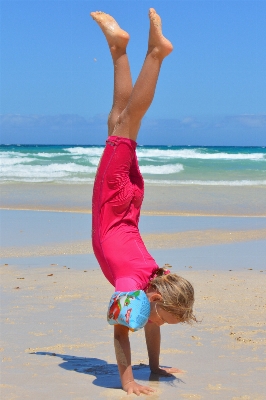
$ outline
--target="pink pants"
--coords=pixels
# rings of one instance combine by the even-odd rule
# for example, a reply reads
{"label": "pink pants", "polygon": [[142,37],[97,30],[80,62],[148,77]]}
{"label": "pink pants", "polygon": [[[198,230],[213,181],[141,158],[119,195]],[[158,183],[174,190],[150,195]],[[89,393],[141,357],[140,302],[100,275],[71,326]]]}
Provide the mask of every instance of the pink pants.
{"label": "pink pants", "polygon": [[143,242],[138,229],[139,216],[144,193],[144,182],[138,166],[136,154],[136,142],[132,140],[115,136],[111,136],[107,139],[105,148],[96,174],[93,192],[92,207],[92,242],[95,255],[106,278],[117,290],[126,291],[145,288],[154,272],[159,267],[148,252]]}

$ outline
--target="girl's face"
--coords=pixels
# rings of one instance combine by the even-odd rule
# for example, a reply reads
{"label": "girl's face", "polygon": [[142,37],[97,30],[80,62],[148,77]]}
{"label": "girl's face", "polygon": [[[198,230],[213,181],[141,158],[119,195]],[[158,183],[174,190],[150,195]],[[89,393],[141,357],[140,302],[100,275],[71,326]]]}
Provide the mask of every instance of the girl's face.
{"label": "girl's face", "polygon": [[152,301],[150,302],[151,310],[149,320],[156,324],[156,325],[160,326],[166,323],[169,324],[176,324],[180,322],[180,321],[177,317],[161,308],[157,303],[157,301]]}

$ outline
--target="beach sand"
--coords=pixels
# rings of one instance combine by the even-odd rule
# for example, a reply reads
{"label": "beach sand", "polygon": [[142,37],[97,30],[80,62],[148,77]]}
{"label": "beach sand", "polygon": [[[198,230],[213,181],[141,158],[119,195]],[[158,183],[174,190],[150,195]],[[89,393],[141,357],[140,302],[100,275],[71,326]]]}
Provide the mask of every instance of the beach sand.
{"label": "beach sand", "polygon": [[[1,332],[2,340],[1,399],[106,399],[110,398],[121,399],[127,398],[121,389],[113,349],[112,328],[106,322],[106,306],[112,293],[112,288],[103,278],[99,269],[75,270],[64,260],[66,265],[53,265],[43,257],[41,267],[31,266],[30,261],[24,266],[2,265],[2,315]],[[241,399],[260,400],[265,399],[266,344],[265,331],[265,273],[256,270],[232,272],[187,270],[181,273],[196,287],[196,315],[201,322],[192,327],[184,325],[162,327],[161,365],[178,367],[186,372],[167,379],[149,375],[143,330],[131,335],[132,357],[136,379],[141,383],[148,384],[157,390],[149,399]]]}
{"label": "beach sand", "polygon": [[[242,186],[238,187],[218,186],[196,186],[189,185],[169,186],[145,185],[145,196],[142,208],[142,215],[185,215],[220,216],[266,216],[266,186]],[[1,185],[0,208],[12,209],[61,211],[82,212],[91,212],[91,206],[92,184],[72,184],[26,183],[7,183]]]}
{"label": "beach sand", "polygon": [[[12,210],[1,210],[1,357],[1,398],[5,400],[20,399],[78,400],[83,399],[131,399],[121,389],[113,348],[112,327],[106,323],[106,308],[113,289],[103,276],[93,255],[90,242],[90,198],[85,205],[85,194],[91,190],[67,184],[63,197],[57,187],[48,190],[48,186],[36,185],[18,185],[20,192],[3,191],[1,206]],[[137,381],[151,386],[157,391],[148,399],[264,400],[266,391],[265,375],[266,369],[266,298],[265,294],[266,276],[265,250],[266,233],[264,190],[258,190],[257,197],[252,199],[254,192],[248,188],[248,198],[239,206],[241,191],[216,188],[211,190],[220,202],[204,203],[204,199],[211,191],[191,193],[187,203],[170,201],[168,189],[153,186],[145,198],[145,211],[140,226],[148,248],[159,264],[170,263],[173,270],[192,282],[196,291],[195,313],[200,322],[191,327],[187,325],[162,326],[161,364],[180,368],[186,372],[168,378],[150,375],[143,330],[130,334],[134,372]],[[23,208],[33,210],[44,209],[70,212],[18,211]],[[153,190],[161,193],[157,204],[153,200]],[[184,199],[188,187],[178,197]],[[41,188],[46,189],[41,197]]]}

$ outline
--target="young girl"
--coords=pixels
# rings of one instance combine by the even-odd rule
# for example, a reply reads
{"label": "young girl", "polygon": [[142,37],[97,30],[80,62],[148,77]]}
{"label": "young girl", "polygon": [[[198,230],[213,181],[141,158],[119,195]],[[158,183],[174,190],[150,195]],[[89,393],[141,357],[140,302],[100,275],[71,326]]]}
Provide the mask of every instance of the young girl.
{"label": "young girl", "polygon": [[[136,154],[136,141],[141,122],[152,101],[161,65],[164,58],[170,54],[173,48],[171,43],[162,34],[160,17],[153,8],[149,12],[150,26],[147,55],[138,78],[133,88],[126,50],[129,39],[128,33],[121,29],[111,16],[102,12],[92,12],[91,16],[98,23],[106,38],[114,64],[114,91],[113,104],[108,120],[108,137],[95,179],[92,203],[93,224],[92,229],[92,239],[94,252],[105,276],[117,291],[124,291],[144,290],[150,302],[150,312],[149,321],[145,326],[145,332],[150,368],[153,373],[164,375],[181,371],[175,368],[159,368],[160,340],[160,326],[166,323],[173,324],[194,320],[193,312],[194,294],[193,288],[189,282],[164,268],[159,268],[155,261],[148,252],[141,238],[138,227],[141,206],[144,194],[144,183],[138,165]],[[131,357],[128,327],[121,325],[114,325],[114,342],[117,361],[123,389],[129,394],[134,393],[138,395],[151,393],[154,389],[140,385],[134,381],[131,365]]]}

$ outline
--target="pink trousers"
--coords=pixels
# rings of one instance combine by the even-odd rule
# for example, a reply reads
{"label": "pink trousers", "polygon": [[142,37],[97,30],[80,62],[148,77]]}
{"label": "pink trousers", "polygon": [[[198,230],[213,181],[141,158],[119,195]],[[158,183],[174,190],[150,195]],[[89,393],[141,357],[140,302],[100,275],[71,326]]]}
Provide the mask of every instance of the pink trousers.
{"label": "pink trousers", "polygon": [[144,182],[138,166],[136,154],[136,141],[111,135],[106,142],[106,146],[99,164],[94,184],[92,204],[92,242],[95,255],[106,278],[118,291],[127,291],[139,289],[145,289],[158,266],[147,250],[140,235],[138,227],[141,206],[144,194]]}

